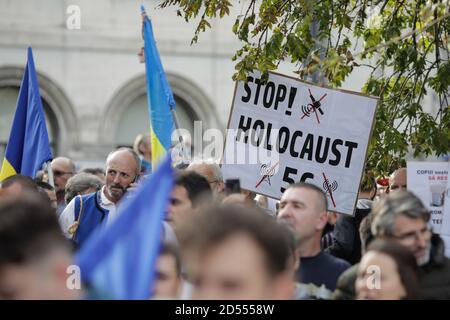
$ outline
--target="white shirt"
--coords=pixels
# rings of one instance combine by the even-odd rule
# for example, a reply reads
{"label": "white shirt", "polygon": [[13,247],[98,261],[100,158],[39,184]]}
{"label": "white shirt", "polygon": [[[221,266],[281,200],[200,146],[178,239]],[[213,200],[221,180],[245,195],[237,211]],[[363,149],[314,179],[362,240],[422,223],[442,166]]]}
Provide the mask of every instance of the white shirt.
{"label": "white shirt", "polygon": [[179,248],[179,244],[175,234],[171,226],[165,221],[163,221],[163,241],[167,243],[171,243],[178,248]]}
{"label": "white shirt", "polygon": [[[59,223],[64,235],[71,240],[72,236],[68,231],[69,227],[75,222],[75,197],[66,207],[59,217]],[[114,220],[117,215],[116,205],[114,203],[107,199],[104,193],[105,189],[105,186],[103,186],[100,192],[100,202],[99,204],[101,208],[108,211],[106,225],[108,225]]]}

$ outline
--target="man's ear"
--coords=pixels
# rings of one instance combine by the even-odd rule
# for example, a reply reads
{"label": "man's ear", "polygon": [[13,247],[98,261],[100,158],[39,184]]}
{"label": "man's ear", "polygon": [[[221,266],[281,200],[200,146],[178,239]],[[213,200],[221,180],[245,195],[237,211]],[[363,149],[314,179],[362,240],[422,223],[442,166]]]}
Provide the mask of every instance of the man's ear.
{"label": "man's ear", "polygon": [[319,230],[323,230],[325,227],[328,221],[328,218],[327,213],[328,212],[324,211],[319,214],[319,216],[318,223],[316,227]]}

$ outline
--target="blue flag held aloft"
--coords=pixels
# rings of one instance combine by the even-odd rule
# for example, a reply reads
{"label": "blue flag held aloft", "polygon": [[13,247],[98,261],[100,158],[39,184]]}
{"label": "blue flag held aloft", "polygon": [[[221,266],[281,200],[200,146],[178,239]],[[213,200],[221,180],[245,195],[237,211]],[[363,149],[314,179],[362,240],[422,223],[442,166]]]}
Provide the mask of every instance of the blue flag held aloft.
{"label": "blue flag held aloft", "polygon": [[148,299],[150,295],[155,273],[155,263],[158,256],[161,243],[162,223],[173,185],[173,172],[170,156],[167,156],[157,169],[136,191],[133,195],[120,204],[117,218],[108,227],[100,230],[89,239],[76,255],[76,264],[80,267],[82,281],[88,283],[97,290],[106,294],[109,298],[118,299]]}
{"label": "blue flag held aloft", "polygon": [[0,172],[0,182],[7,178],[16,174],[20,174],[34,178],[37,172],[42,169],[42,165],[46,162],[51,160],[52,156],[48,136],[38,83],[31,46],[28,49],[28,59],[20,89],[16,109],[13,120],[9,139],[7,145],[4,160]]}
{"label": "blue flag held aloft", "polygon": [[152,161],[152,167],[155,168],[158,163],[162,160],[172,144],[171,135],[175,128],[172,112],[175,108],[175,102],[174,97],[162,65],[154,37],[153,32],[152,24],[145,12],[143,4],[141,7],[141,13],[143,16],[143,27],[144,49],[147,89],[148,109],[150,115],[151,125],[150,133],[151,135]]}

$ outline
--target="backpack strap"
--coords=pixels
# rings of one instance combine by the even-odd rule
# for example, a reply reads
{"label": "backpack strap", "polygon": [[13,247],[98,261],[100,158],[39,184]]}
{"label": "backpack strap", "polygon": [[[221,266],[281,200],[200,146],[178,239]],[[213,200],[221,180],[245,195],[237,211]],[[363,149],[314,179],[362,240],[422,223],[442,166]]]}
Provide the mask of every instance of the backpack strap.
{"label": "backpack strap", "polygon": [[68,231],[68,233],[72,235],[72,239],[74,239],[79,226],[83,210],[83,200],[82,196],[79,196],[75,199],[79,199],[79,206],[78,215],[76,211],[75,214],[75,222],[69,226]]}

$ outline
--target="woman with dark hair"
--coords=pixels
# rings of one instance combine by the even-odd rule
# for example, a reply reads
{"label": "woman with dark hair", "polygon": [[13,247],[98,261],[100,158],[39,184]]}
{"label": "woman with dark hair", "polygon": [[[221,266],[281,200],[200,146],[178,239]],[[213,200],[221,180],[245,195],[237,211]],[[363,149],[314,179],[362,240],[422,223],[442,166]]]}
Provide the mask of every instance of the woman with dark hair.
{"label": "woman with dark hair", "polygon": [[361,260],[358,270],[358,275],[355,286],[356,286],[357,299],[384,300],[415,299],[419,299],[419,291],[418,268],[416,260],[413,254],[405,247],[397,243],[387,240],[377,239],[370,244]]}

